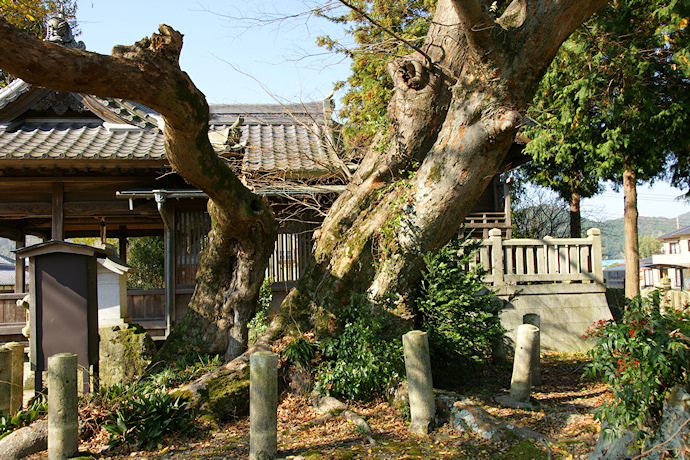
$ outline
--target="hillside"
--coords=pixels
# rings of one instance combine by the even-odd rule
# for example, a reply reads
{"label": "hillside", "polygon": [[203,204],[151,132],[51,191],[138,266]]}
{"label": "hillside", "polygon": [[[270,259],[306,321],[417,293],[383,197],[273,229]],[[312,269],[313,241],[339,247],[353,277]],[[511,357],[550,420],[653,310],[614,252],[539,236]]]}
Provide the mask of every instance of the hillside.
{"label": "hillside", "polygon": [[[596,227],[602,230],[603,259],[620,259],[624,258],[624,227],[623,218],[619,218],[600,222],[587,221],[583,222],[583,228],[587,228]],[[690,225],[690,212],[681,215],[677,218],[651,217],[639,217],[638,222],[638,228],[640,236],[649,235],[656,237],[675,230],[679,227]]]}

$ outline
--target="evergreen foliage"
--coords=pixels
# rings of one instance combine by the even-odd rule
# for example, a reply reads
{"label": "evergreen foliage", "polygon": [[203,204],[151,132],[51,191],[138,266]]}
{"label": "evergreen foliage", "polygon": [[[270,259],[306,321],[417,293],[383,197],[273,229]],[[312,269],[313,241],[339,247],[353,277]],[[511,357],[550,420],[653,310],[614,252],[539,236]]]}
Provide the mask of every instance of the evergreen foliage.
{"label": "evergreen foliage", "polygon": [[135,289],[157,289],[165,287],[165,268],[164,241],[162,237],[151,236],[153,237],[141,237],[129,239],[127,263],[141,270],[137,273],[128,274],[127,287]]}
{"label": "evergreen foliage", "polygon": [[315,390],[320,393],[350,400],[370,400],[383,395],[404,375],[404,369],[401,337],[391,338],[386,335],[387,323],[379,305],[372,304],[365,298],[352,297],[349,305],[343,309],[341,318],[344,323],[343,329],[339,334],[321,341],[320,347],[324,358],[317,368]]}
{"label": "evergreen foliage", "polygon": [[555,190],[568,201],[570,191],[578,191],[584,198],[598,192],[598,178],[621,183],[624,168],[633,168],[638,179],[652,181],[659,177],[669,178],[674,185],[690,187],[688,175],[690,132],[685,127],[690,119],[690,94],[687,90],[690,73],[688,30],[689,3],[681,0],[627,0],[608,4],[572,35],[564,44],[544,77],[530,113],[540,124],[526,132],[532,139],[526,149],[535,159],[529,170],[534,180]]}
{"label": "evergreen foliage", "polygon": [[505,331],[498,316],[504,304],[486,287],[480,278],[487,272],[480,266],[469,267],[474,260],[480,243],[470,240],[469,234],[461,238],[455,238],[440,250],[438,254],[427,254],[424,258],[426,268],[416,304],[420,314],[423,328],[427,331],[434,365],[439,366],[451,362],[459,361],[470,367],[485,363],[491,355],[492,347],[501,340]]}

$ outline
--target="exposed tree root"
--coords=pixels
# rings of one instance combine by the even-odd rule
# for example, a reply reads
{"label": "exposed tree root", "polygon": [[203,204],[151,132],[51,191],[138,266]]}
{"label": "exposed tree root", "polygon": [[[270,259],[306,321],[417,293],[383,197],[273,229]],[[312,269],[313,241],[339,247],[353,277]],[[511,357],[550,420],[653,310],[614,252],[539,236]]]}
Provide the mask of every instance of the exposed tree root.
{"label": "exposed tree root", "polygon": [[0,440],[0,457],[4,460],[18,460],[35,453],[43,451],[47,449],[48,433],[48,420],[40,420],[31,425],[16,430]]}

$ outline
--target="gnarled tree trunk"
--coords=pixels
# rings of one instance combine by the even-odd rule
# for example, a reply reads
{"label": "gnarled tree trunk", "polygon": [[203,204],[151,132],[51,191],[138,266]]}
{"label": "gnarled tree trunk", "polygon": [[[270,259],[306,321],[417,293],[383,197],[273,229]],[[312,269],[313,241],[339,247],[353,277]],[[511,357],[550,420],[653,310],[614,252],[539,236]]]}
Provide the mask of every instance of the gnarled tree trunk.
{"label": "gnarled tree trunk", "polygon": [[188,351],[222,354],[231,358],[243,353],[247,340],[247,322],[254,314],[259,291],[276,235],[274,216],[267,202],[247,189],[234,174],[226,162],[217,156],[208,139],[209,110],[204,96],[179,67],[178,59],[182,44],[182,34],[162,24],[159,32],[129,47],[116,46],[111,57],[68,48],[52,43],[38,40],[15,29],[0,18],[0,68],[30,83],[58,90],[91,94],[106,97],[118,97],[139,102],[159,112],[165,120],[166,155],[174,170],[191,184],[207,193],[212,224],[207,248],[202,256],[201,270],[197,277],[197,286],[189,306],[189,312],[174,331],[163,352],[171,356]]}
{"label": "gnarled tree trunk", "polygon": [[440,0],[423,47],[410,56],[393,61],[388,67],[397,88],[388,110],[390,126],[379,138],[360,166],[351,184],[333,206],[317,236],[315,259],[283,305],[285,314],[308,313],[304,319],[324,318],[314,312],[337,314],[338,309],[354,293],[365,293],[370,299],[393,294],[398,302],[393,314],[403,320],[411,318],[410,294],[421,273],[424,253],[437,250],[449,241],[502,163],[543,74],[563,40],[605,1],[514,1],[497,22],[492,19],[484,1]]}

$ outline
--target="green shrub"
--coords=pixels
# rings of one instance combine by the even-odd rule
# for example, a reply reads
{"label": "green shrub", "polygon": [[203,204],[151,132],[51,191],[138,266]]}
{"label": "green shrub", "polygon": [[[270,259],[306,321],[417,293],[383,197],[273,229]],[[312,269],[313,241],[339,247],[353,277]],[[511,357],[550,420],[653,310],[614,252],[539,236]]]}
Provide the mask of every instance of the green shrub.
{"label": "green shrub", "polygon": [[428,333],[434,366],[445,365],[452,361],[459,362],[465,367],[483,363],[490,357],[492,346],[501,340],[505,331],[500,322],[499,313],[505,304],[487,289],[481,279],[485,272],[479,265],[469,268],[479,248],[479,243],[473,242],[467,237],[452,240],[436,254],[428,254],[423,257],[426,267],[416,305],[421,317],[422,328]]}
{"label": "green shrub", "polygon": [[250,346],[268,329],[269,323],[269,318],[270,306],[272,298],[271,280],[265,279],[261,287],[255,316],[248,323],[249,334],[248,343]]}
{"label": "green shrub", "polygon": [[344,324],[342,333],[321,342],[321,349],[325,360],[316,368],[316,392],[352,400],[370,400],[387,392],[394,382],[399,381],[404,369],[401,338],[389,339],[386,335],[386,326],[381,305],[374,305],[365,298],[354,297],[342,313]]}
{"label": "green shrub", "polygon": [[608,428],[604,435],[612,439],[626,428],[636,433],[637,441],[642,441],[651,435],[659,422],[664,398],[673,386],[688,383],[688,370],[690,366],[690,314],[686,311],[669,310],[661,313],[659,291],[654,291],[649,298],[636,297],[630,301],[620,321],[600,321],[585,335],[596,339],[596,344],[590,352],[591,362],[585,375],[601,377],[613,390],[613,399],[598,410],[597,417],[608,422]]}
{"label": "green shrub", "polygon": [[30,425],[33,422],[47,413],[47,403],[40,399],[36,399],[29,407],[19,410],[15,415],[7,415],[0,413],[0,439],[1,439],[16,429],[22,427]]}

